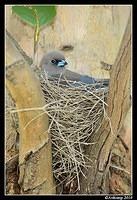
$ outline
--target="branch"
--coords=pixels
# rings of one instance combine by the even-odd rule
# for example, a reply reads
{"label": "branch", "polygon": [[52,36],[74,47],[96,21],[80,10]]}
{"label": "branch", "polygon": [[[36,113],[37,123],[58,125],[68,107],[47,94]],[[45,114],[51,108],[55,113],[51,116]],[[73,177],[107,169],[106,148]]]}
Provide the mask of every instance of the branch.
{"label": "branch", "polygon": [[[28,190],[33,193],[33,188],[34,188],[44,182],[43,188],[38,193],[53,193],[53,177],[52,170],[51,147],[51,142],[50,137],[47,131],[48,129],[48,117],[46,113],[42,113],[42,110],[33,110],[29,109],[31,110],[27,112],[18,112],[19,119],[20,133],[19,154],[20,176],[19,182],[22,187],[24,192]],[[11,95],[15,101],[17,110],[25,108],[40,107],[44,106],[45,102],[38,79],[36,78],[34,72],[22,61],[20,61],[15,64],[8,67],[6,75],[7,79],[6,83]],[[24,128],[29,121],[32,122],[25,128]],[[39,115],[41,117],[35,117]],[[31,121],[34,118],[36,120]],[[27,173],[31,171],[28,175]],[[35,161],[35,166],[34,163],[34,159]]]}
{"label": "branch", "polygon": [[[7,40],[9,40],[8,45],[10,43],[11,46],[12,44],[12,51],[14,47],[14,52],[17,51],[21,58],[25,60],[30,66],[33,62],[32,58],[29,57],[26,53],[25,51],[24,53],[24,51],[13,36],[9,33],[7,29],[6,28],[6,32]],[[8,51],[9,53],[9,50]]]}
{"label": "branch", "polygon": [[97,193],[95,194],[102,193],[107,193],[106,181],[105,181],[109,168],[109,164],[111,156],[111,149],[114,142],[117,137],[122,126],[127,113],[131,105],[130,97],[131,77],[131,17],[130,15],[128,22],[118,54],[115,62],[112,68],[110,80],[109,93],[107,103],[108,104],[106,116],[102,125],[99,131],[91,137],[91,142],[98,142],[93,146],[91,146],[88,150],[90,158],[93,162],[91,167],[86,174],[87,179],[81,178],[81,193]]}

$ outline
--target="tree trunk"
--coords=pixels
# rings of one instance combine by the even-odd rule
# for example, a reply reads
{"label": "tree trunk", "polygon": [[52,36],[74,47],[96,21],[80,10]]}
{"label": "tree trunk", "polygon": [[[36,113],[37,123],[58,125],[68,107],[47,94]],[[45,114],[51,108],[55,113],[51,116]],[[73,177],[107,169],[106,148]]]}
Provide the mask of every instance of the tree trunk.
{"label": "tree trunk", "polygon": [[[26,194],[55,194],[55,188],[53,183],[52,160],[51,145],[51,141],[50,136],[48,132],[48,117],[46,113],[42,108],[45,104],[45,102],[41,89],[39,81],[36,77],[34,73],[31,69],[25,62],[21,60],[7,67],[6,74],[6,85],[11,95],[15,102],[18,115],[19,119],[19,126],[20,130],[19,139],[19,179],[18,181],[21,189],[21,193]],[[15,59],[14,61],[19,59],[21,57],[17,53],[14,47],[11,44],[11,48],[14,53],[12,55]],[[11,54],[10,53],[7,49],[7,54]],[[15,157],[15,161],[18,159],[18,157]],[[7,171],[9,168],[7,166]]]}
{"label": "tree trunk", "polygon": [[121,128],[126,115],[130,107],[130,98],[131,76],[131,17],[129,17],[128,23],[121,44],[121,46],[111,72],[109,91],[107,102],[108,106],[106,110],[107,115],[106,116],[101,127],[97,133],[95,133],[90,142],[98,142],[93,145],[87,150],[90,158],[93,162],[91,166],[87,172],[85,172],[87,178],[81,177],[81,189],[80,193],[96,194],[105,193],[109,193],[107,182],[107,178],[109,167],[109,163],[111,156],[111,149],[114,142],[118,135]]}

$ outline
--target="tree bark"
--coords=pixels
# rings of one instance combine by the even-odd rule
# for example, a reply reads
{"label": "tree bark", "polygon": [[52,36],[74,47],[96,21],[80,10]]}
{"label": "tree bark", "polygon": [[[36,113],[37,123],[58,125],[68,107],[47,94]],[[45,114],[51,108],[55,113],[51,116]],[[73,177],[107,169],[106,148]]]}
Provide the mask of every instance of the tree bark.
{"label": "tree bark", "polygon": [[[45,105],[45,101],[41,89],[39,81],[36,77],[34,73],[28,65],[24,61],[20,60],[19,62],[14,63],[7,67],[6,72],[6,85],[11,95],[15,102],[17,110],[21,109],[21,112],[17,111],[19,119],[19,126],[20,130],[19,141],[19,179],[18,181],[20,185],[21,189],[21,193],[30,194],[55,194],[55,188],[53,183],[52,160],[51,145],[51,141],[50,136],[48,132],[48,118],[47,114],[43,110],[37,108],[41,108]],[[14,61],[19,59],[20,57],[16,51],[11,44],[11,48],[15,53],[11,54],[15,59]],[[9,50],[6,54],[10,54]],[[28,109],[25,111],[22,109]],[[19,57],[17,58],[13,56]]]}
{"label": "tree bark", "polygon": [[104,119],[101,127],[97,133],[95,133],[90,142],[98,142],[91,146],[88,150],[89,156],[92,161],[91,168],[85,173],[87,178],[81,177],[81,189],[80,193],[97,194],[104,193],[104,194],[109,192],[107,180],[107,178],[109,167],[109,163],[111,156],[111,149],[114,142],[118,135],[121,128],[126,115],[130,107],[130,98],[131,76],[131,17],[130,15],[128,22],[119,51],[111,72],[109,91],[107,102],[108,106],[106,110],[107,115]]}

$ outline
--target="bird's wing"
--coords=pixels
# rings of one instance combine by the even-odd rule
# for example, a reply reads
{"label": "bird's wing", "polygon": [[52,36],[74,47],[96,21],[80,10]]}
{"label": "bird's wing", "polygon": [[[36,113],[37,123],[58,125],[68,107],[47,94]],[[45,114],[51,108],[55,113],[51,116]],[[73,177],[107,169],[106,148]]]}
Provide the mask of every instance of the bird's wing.
{"label": "bird's wing", "polygon": [[108,86],[109,84],[109,79],[97,79],[86,75],[82,75],[75,72],[73,72],[67,69],[65,69],[62,74],[55,74],[51,76],[53,77],[62,79],[66,79],[72,81],[80,82],[88,84],[96,84],[96,86],[97,88],[101,86],[101,85],[104,86]]}
{"label": "bird's wing", "polygon": [[109,84],[110,79],[96,79],[95,77],[95,82],[99,84],[101,84],[105,86],[108,86]]}
{"label": "bird's wing", "polygon": [[63,77],[64,75],[67,80],[78,81],[76,82],[80,81],[80,79],[81,75],[75,72],[69,71],[71,70],[66,69],[63,74]]}
{"label": "bird's wing", "polygon": [[65,70],[64,75],[68,80],[71,80],[79,82],[79,81],[84,83],[91,84],[95,83],[95,82],[94,78],[91,77],[86,75],[82,75],[75,72],[73,72],[69,70]]}
{"label": "bird's wing", "polygon": [[100,85],[104,86],[108,86],[109,84],[109,79],[97,79],[90,76],[78,74],[79,73],[73,72],[71,71],[66,69],[63,74],[66,78],[66,79],[78,82],[80,81],[81,82],[89,84],[97,84],[99,87],[99,85],[102,86]]}

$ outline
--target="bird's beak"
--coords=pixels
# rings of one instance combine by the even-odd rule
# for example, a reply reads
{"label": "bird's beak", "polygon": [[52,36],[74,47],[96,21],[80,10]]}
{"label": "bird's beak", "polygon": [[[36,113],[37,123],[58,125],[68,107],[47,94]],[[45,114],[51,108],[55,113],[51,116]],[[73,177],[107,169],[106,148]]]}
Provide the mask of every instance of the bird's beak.
{"label": "bird's beak", "polygon": [[68,64],[65,60],[62,60],[58,62],[57,66],[59,67],[63,67]]}

